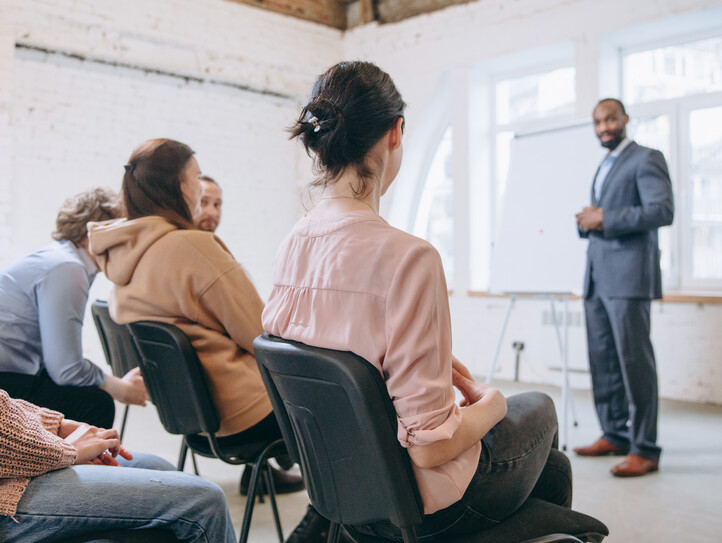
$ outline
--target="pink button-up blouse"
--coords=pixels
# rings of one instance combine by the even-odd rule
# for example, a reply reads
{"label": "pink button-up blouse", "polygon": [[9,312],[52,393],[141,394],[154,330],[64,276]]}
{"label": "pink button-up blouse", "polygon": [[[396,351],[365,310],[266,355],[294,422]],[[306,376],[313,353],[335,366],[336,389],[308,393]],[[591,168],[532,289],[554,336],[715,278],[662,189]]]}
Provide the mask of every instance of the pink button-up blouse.
{"label": "pink button-up blouse", "polygon": [[[279,248],[273,279],[273,288],[262,316],[263,329],[272,334],[318,347],[351,351],[373,364],[383,376],[398,417],[398,438],[403,447],[422,446],[451,437],[460,424],[461,417],[451,382],[451,331],[447,289],[440,257],[429,243],[392,227],[370,210],[320,215],[301,219]],[[481,449],[480,442],[448,463],[429,469],[413,466],[426,515],[453,504],[461,498],[476,471]]]}

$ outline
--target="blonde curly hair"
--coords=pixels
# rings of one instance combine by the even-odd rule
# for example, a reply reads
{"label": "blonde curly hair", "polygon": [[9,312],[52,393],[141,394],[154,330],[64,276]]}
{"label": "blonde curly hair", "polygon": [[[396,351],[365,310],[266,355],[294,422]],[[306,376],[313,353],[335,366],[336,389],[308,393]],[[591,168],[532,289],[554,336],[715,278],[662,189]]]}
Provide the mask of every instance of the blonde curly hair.
{"label": "blonde curly hair", "polygon": [[65,200],[58,213],[56,221],[56,229],[52,234],[53,240],[68,240],[78,245],[87,237],[87,222],[96,222],[118,218],[124,215],[124,211],[120,197],[113,190],[103,187],[95,187]]}

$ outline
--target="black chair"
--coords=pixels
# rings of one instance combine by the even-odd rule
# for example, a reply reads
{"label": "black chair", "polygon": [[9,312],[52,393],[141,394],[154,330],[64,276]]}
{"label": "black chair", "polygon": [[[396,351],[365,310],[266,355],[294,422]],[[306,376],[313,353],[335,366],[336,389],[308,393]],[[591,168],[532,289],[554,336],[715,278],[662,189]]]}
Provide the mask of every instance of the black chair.
{"label": "black chair", "polygon": [[[91,311],[105,356],[107,362],[111,368],[112,374],[116,377],[121,378],[129,371],[138,366],[138,357],[127,329],[113,321],[110,316],[107,302],[102,300],[95,300],[91,305]],[[125,407],[120,430],[120,438],[123,439],[130,406],[126,404]]]}
{"label": "black chair", "polygon": [[[423,519],[423,508],[408,454],[397,441],[397,418],[383,379],[375,367],[352,353],[316,348],[263,334],[254,341],[255,356],[292,458],[300,464],[311,501],[318,512],[333,523],[328,542],[336,543],[339,524],[358,543],[379,543],[386,540],[361,534],[353,526],[379,521],[390,521],[400,529],[407,543],[416,542],[415,528]],[[600,542],[608,533],[606,526],[590,517],[544,501],[531,499],[513,515],[495,527],[448,543],[490,543],[574,541]]]}
{"label": "black chair", "polygon": [[[106,359],[114,376],[121,378],[128,372],[139,365],[139,358],[128,329],[112,320],[109,313],[108,302],[101,300],[96,300],[91,305],[91,311]],[[124,413],[120,430],[120,439],[123,440],[130,405],[125,405]],[[191,457],[195,475],[199,474],[195,455],[191,451]],[[184,439],[181,445],[181,454],[184,460],[188,450]],[[183,468],[179,465],[178,469],[182,472]]]}
{"label": "black chair", "polygon": [[[219,445],[216,434],[220,427],[220,418],[210,392],[204,371],[195,350],[187,337],[179,328],[166,323],[143,321],[127,325],[140,357],[140,367],[148,390],[156,407],[162,424],[169,433],[185,436],[184,446],[202,456],[220,459],[229,464],[246,464],[252,467],[245,512],[239,542],[243,543],[247,541],[255,500],[262,492],[260,481],[261,475],[269,495],[279,539],[283,543],[283,536],[268,459],[286,451],[283,439],[245,444],[231,450]],[[186,451],[182,451],[179,460],[179,470],[182,470]]]}

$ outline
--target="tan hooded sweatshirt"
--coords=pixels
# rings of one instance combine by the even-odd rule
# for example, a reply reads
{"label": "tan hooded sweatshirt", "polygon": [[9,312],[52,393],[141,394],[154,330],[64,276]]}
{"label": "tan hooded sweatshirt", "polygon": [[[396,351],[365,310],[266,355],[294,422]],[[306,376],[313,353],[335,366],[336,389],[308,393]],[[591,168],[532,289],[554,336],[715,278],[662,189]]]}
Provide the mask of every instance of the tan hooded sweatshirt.
{"label": "tan hooded sweatshirt", "polygon": [[220,436],[231,435],[250,428],[271,413],[272,409],[253,355],[253,339],[262,333],[261,316],[264,305],[244,270],[221,241],[211,233],[198,230],[181,230],[157,215],[132,220],[122,219],[88,224],[91,253],[96,257],[99,266],[115,286],[109,300],[110,315],[120,324],[143,320],[166,322],[179,327],[188,336],[204,367],[221,419]]}

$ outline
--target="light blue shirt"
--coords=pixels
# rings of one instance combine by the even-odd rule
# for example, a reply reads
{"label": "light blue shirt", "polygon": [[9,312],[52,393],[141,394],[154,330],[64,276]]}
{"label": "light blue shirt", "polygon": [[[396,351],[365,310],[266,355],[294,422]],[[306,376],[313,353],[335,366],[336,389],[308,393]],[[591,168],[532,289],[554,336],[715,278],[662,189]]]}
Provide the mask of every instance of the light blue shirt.
{"label": "light blue shirt", "polygon": [[602,187],[607,176],[614,163],[615,160],[632,141],[630,138],[625,137],[614,150],[607,154],[603,160],[598,170],[594,183],[595,197],[598,203],[600,198]]}
{"label": "light blue shirt", "polygon": [[34,375],[45,369],[53,381],[59,385],[98,386],[104,382],[105,375],[101,368],[82,357],[82,325],[90,287],[98,269],[83,248],[76,247],[71,241],[59,241],[42,248],[20,259],[4,270],[0,276],[0,371]]}

